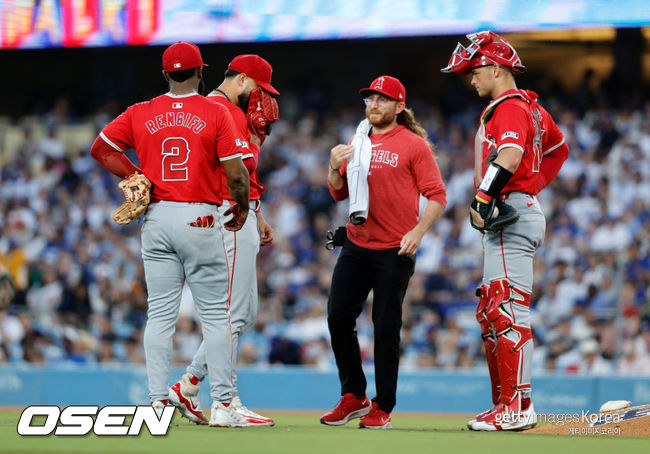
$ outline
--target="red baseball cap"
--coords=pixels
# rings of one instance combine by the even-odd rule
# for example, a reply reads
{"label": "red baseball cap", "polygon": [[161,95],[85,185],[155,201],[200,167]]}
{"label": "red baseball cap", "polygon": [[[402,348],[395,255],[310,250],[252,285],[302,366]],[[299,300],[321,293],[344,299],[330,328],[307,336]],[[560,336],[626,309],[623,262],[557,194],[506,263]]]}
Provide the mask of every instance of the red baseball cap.
{"label": "red baseball cap", "polygon": [[263,88],[269,92],[276,95],[281,95],[271,84],[272,67],[267,61],[258,55],[252,54],[245,54],[235,57],[229,64],[228,69],[247,75],[253,79]]}
{"label": "red baseball cap", "polygon": [[370,87],[359,90],[360,95],[367,95],[372,91],[380,93],[401,102],[405,102],[406,98],[405,93],[405,89],[402,83],[396,78],[387,75],[383,75],[375,79],[370,86]]}
{"label": "red baseball cap", "polygon": [[180,41],[170,46],[164,51],[162,59],[163,70],[166,72],[170,72],[205,66],[209,66],[203,63],[203,62],[199,48],[194,44]]}

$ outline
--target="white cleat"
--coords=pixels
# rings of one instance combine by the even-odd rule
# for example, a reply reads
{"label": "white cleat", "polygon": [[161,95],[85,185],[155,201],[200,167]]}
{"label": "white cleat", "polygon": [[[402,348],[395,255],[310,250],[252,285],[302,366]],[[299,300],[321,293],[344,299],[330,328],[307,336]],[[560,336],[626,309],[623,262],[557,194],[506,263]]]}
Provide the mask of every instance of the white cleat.
{"label": "white cleat", "polygon": [[238,414],[243,417],[246,421],[246,425],[250,427],[259,426],[274,426],[275,423],[273,419],[265,417],[255,412],[250,410],[245,406],[242,403],[239,396],[235,396],[232,401],[230,407]]}
{"label": "white cleat", "polygon": [[161,419],[164,410],[167,405],[167,401],[155,401],[151,403],[151,404],[159,420]]}
{"label": "white cleat", "polygon": [[520,431],[532,428],[537,424],[537,416],[532,401],[527,410],[519,412],[508,412],[506,407],[499,410],[488,416],[482,421],[478,421],[472,425],[472,430],[483,431]]}
{"label": "white cleat", "polygon": [[211,417],[209,423],[210,427],[244,427],[248,425],[246,419],[235,411],[231,406],[227,407],[222,403],[214,401],[211,407]]}
{"label": "white cleat", "polygon": [[473,430],[479,430],[474,428],[474,427],[477,422],[485,420],[490,414],[498,410],[500,410],[498,409],[504,405],[499,403],[494,405],[494,407],[479,414],[473,419],[467,422],[467,425],[468,429]]}
{"label": "white cleat", "polygon": [[199,385],[192,384],[190,380],[190,374],[184,374],[180,381],[174,384],[169,390],[169,400],[180,412],[185,417],[197,424],[208,424],[208,420],[203,413],[198,397],[199,389]]}

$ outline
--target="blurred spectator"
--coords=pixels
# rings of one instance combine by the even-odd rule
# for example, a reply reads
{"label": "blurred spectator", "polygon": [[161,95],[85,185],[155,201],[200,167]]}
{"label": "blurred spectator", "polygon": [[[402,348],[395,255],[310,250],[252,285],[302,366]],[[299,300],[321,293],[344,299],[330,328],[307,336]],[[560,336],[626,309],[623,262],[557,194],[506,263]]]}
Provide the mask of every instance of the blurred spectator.
{"label": "blurred spectator", "polygon": [[626,340],[623,346],[623,355],[618,365],[617,373],[621,375],[650,375],[650,352],[645,343],[639,337],[638,341],[632,339]]}
{"label": "blurred spectator", "polygon": [[[139,250],[139,225],[117,226],[109,217],[121,198],[116,179],[94,164],[85,151],[70,147],[63,138],[71,116],[67,100],[60,98],[39,124],[22,121],[15,127],[17,142],[4,153],[0,177],[0,262],[10,270],[17,288],[11,308],[0,313],[0,362],[54,363],[63,361],[143,363],[142,329],[146,320],[146,286]],[[602,102],[594,108],[593,80],[587,74],[573,105],[570,97],[543,95],[540,101],[554,111],[572,154],[554,182],[539,198],[548,220],[546,240],[536,259],[532,316],[536,347],[535,370],[650,375],[650,184],[650,103],[633,111],[618,110]],[[267,185],[262,208],[269,223],[277,230],[274,244],[261,250],[258,259],[259,313],[257,323],[240,339],[241,364],[302,364],[333,368],[325,314],[329,282],[337,254],[324,249],[325,231],[346,223],[346,207],[335,206],[328,193],[325,177],[329,147],[352,134],[359,120],[357,109],[317,110],[299,93],[285,92],[279,99],[284,118],[276,123],[260,158],[261,178]],[[482,366],[480,336],[474,323],[475,289],[482,276],[480,235],[468,225],[466,203],[473,188],[473,126],[482,107],[474,103],[459,111],[438,110],[414,98],[417,113],[438,148],[438,162],[448,189],[448,208],[436,226],[423,238],[412,283],[404,302],[401,351],[404,368],[442,367],[449,369]],[[174,346],[175,361],[188,362],[202,336],[190,296],[184,295]],[[373,362],[371,299],[357,325],[365,366]],[[83,121],[94,131],[121,110],[114,100]],[[455,96],[462,96],[463,86],[451,87]]]}
{"label": "blurred spectator", "polygon": [[579,349],[580,351],[581,359],[577,366],[578,372],[590,375],[604,375],[611,374],[613,370],[611,362],[603,358],[598,342],[594,339],[589,338],[582,342]]}

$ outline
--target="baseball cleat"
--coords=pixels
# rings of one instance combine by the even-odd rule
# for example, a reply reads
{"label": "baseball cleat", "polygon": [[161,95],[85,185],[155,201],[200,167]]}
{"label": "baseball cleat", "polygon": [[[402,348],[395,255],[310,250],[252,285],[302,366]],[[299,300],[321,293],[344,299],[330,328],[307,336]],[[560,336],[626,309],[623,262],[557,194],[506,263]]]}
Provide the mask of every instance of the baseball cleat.
{"label": "baseball cleat", "polygon": [[507,406],[501,407],[496,411],[486,416],[484,420],[478,421],[472,426],[472,430],[481,431],[520,431],[532,428],[537,424],[537,416],[532,401],[527,409],[519,412],[513,411],[509,411]]}
{"label": "baseball cleat", "polygon": [[151,406],[153,407],[157,417],[158,417],[159,420],[162,416],[163,411],[165,406],[169,405],[169,401],[167,399],[151,402]]}
{"label": "baseball cleat", "polygon": [[379,408],[376,402],[372,402],[372,408],[368,414],[360,420],[359,428],[380,429],[391,429],[391,418],[390,414],[384,411]]}
{"label": "baseball cleat", "polygon": [[246,425],[250,427],[259,426],[274,426],[275,423],[273,419],[262,416],[257,413],[250,410],[245,406],[242,403],[239,396],[235,396],[232,401],[230,405],[234,412],[238,414],[243,417],[246,421]]}
{"label": "baseball cleat", "polygon": [[473,419],[467,422],[467,427],[471,430],[476,430],[472,428],[478,421],[482,421],[489,415],[493,412],[496,411],[504,405],[500,403],[499,403],[494,406],[494,407],[479,414]]}
{"label": "baseball cleat", "polygon": [[210,427],[244,427],[248,425],[246,419],[231,408],[230,404],[224,404],[220,402],[214,401],[211,407],[211,417],[209,423]]}
{"label": "baseball cleat", "polygon": [[325,414],[320,419],[321,424],[336,426],[345,424],[351,419],[363,417],[369,413],[371,409],[371,404],[367,396],[360,398],[356,397],[351,393],[346,393],[341,397],[333,410]]}
{"label": "baseball cleat", "polygon": [[203,413],[198,397],[199,389],[199,385],[192,384],[190,380],[190,374],[184,374],[180,381],[174,384],[169,390],[169,400],[180,412],[185,417],[197,424],[208,424],[208,420]]}

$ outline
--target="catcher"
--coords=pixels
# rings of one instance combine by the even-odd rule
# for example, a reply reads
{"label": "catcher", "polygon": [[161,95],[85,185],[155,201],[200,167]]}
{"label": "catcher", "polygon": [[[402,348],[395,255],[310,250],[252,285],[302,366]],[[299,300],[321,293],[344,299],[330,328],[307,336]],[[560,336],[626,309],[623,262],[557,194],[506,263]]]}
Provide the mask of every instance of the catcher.
{"label": "catcher", "polygon": [[480,324],[492,388],[493,407],[467,423],[470,430],[522,430],[533,427],[538,421],[531,398],[531,377],[533,346],[529,315],[530,298],[533,282],[533,257],[543,240],[545,232],[545,218],[536,196],[558,173],[569,152],[561,132],[547,111],[537,103],[537,96],[533,91],[517,89],[514,76],[526,70],[514,48],[504,39],[489,30],[467,35],[470,41],[469,47],[458,44],[443,72],[471,76],[471,84],[481,97],[488,97],[492,100],[482,113],[475,143],[475,184],[477,192],[470,204],[471,225],[483,233],[484,261],[483,283],[477,291],[478,298],[477,319]]}

